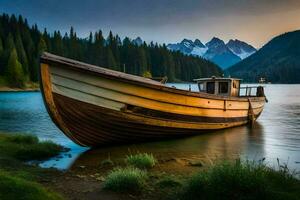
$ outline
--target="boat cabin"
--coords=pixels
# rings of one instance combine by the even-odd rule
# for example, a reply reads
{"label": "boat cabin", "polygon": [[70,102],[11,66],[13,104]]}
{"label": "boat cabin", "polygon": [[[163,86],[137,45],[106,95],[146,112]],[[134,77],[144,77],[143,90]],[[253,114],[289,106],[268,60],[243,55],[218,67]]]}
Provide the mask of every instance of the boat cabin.
{"label": "boat cabin", "polygon": [[228,78],[224,78],[214,77],[209,78],[194,79],[195,82],[196,81],[198,85],[199,91],[202,92],[210,94],[213,94],[225,96],[231,96],[238,97],[239,95],[240,87],[240,83],[241,79]]}

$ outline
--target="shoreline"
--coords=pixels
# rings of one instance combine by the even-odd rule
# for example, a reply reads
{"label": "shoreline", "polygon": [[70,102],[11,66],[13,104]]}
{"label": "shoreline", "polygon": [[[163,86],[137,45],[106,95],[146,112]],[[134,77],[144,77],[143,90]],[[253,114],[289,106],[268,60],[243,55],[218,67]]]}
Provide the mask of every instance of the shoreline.
{"label": "shoreline", "polygon": [[6,86],[0,86],[0,92],[36,92],[40,91],[40,88],[39,87],[35,87],[31,88],[30,87],[26,88],[14,88]]}

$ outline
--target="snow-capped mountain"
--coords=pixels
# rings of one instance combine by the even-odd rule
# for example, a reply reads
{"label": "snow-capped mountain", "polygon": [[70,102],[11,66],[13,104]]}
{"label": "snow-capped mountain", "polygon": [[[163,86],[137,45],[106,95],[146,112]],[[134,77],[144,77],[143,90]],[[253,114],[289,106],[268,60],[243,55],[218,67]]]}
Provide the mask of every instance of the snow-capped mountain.
{"label": "snow-capped mountain", "polygon": [[224,69],[238,62],[256,52],[256,49],[250,45],[244,42],[237,40],[230,40],[227,44],[222,40],[218,38],[214,37],[208,42],[204,45],[198,38],[193,42],[192,40],[184,39],[180,43],[172,44],[167,44],[167,48],[174,51],[179,51],[185,54],[190,55],[200,56],[205,58],[214,62]]}
{"label": "snow-capped mountain", "polygon": [[218,38],[214,37],[212,40],[205,44],[208,49],[204,55],[202,56],[205,58],[212,61],[217,64],[222,68],[226,68],[240,61],[242,59],[241,58],[234,54],[226,45],[223,40],[221,40]]}
{"label": "snow-capped mountain", "polygon": [[231,39],[226,45],[231,51],[242,59],[244,59],[249,56],[256,52],[257,50],[252,46],[242,41],[235,39],[237,40],[233,40]]}
{"label": "snow-capped mountain", "polygon": [[207,47],[203,44],[202,44],[200,40],[197,39],[193,42],[192,40],[184,39],[179,43],[173,44],[169,44],[168,43],[167,48],[174,51],[179,51],[185,54],[190,55],[202,56],[207,50]]}

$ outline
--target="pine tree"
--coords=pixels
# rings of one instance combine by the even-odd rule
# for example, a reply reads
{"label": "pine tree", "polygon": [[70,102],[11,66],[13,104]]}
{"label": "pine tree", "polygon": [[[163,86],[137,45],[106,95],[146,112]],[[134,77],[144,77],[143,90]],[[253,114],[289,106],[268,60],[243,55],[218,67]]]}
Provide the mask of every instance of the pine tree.
{"label": "pine tree", "polygon": [[21,88],[24,87],[24,80],[25,82],[23,70],[21,63],[18,60],[17,52],[15,48],[13,48],[11,52],[8,60],[6,76],[10,85],[10,86],[15,87]]}
{"label": "pine tree", "polygon": [[119,70],[118,65],[117,67],[116,62],[112,52],[110,48],[108,47],[106,47],[106,57],[105,55],[106,59],[106,66],[111,69],[115,70]]}
{"label": "pine tree", "polygon": [[44,41],[43,37],[41,37],[38,45],[38,54],[40,55],[45,51],[47,51],[47,46],[45,40]]}
{"label": "pine tree", "polygon": [[147,60],[145,51],[143,47],[139,47],[138,49],[138,53],[137,57],[138,61],[137,60],[138,71],[138,75],[142,76],[147,70]]}
{"label": "pine tree", "polygon": [[55,30],[52,42],[53,46],[52,44],[52,51],[50,52],[56,53],[58,55],[63,56],[63,46],[62,37],[60,33],[60,31],[58,31],[56,32]]}
{"label": "pine tree", "polygon": [[0,58],[3,53],[4,51],[2,40],[1,36],[0,39]]}
{"label": "pine tree", "polygon": [[10,55],[11,50],[15,48],[15,46],[13,36],[10,32],[5,42],[5,50],[10,52],[9,53]]}
{"label": "pine tree", "polygon": [[105,59],[105,53],[106,53],[104,49],[104,38],[100,29],[99,31],[95,33],[94,39],[95,39],[93,51],[92,53],[93,57],[93,64],[100,65],[100,66],[104,66],[108,63],[107,62]]}
{"label": "pine tree", "polygon": [[19,33],[17,33],[16,36],[16,48],[17,52],[20,62],[21,63],[23,68],[24,74],[28,74],[28,61],[27,57],[22,41]]}
{"label": "pine tree", "polygon": [[2,75],[4,71],[6,64],[4,57],[4,49],[1,37],[0,38],[0,75]]}

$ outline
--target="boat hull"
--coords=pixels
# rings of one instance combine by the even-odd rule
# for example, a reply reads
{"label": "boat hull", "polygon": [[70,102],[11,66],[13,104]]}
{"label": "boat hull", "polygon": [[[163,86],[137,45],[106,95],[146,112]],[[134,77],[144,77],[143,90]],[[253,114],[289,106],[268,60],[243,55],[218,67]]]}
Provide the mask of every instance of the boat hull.
{"label": "boat hull", "polygon": [[154,140],[197,134],[211,130],[215,130],[248,124],[250,108],[254,121],[259,116],[263,109],[265,97],[239,98],[229,98],[203,94],[175,89],[155,82],[139,80],[138,78],[118,72],[106,71],[104,68],[102,72],[92,66],[59,57],[44,56],[41,60],[41,88],[47,109],[53,121],[70,139],[83,146],[94,146]]}

